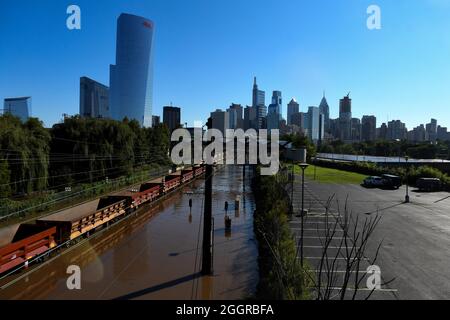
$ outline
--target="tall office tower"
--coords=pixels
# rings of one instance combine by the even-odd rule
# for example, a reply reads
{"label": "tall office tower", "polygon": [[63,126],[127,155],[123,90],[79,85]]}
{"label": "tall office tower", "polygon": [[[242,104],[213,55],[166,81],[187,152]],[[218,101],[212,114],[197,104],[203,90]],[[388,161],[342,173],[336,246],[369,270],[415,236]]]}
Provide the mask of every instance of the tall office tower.
{"label": "tall office tower", "polygon": [[361,139],[364,141],[372,141],[376,140],[376,117],[374,116],[363,116],[362,118]]}
{"label": "tall office tower", "polygon": [[437,139],[439,139],[441,141],[448,141],[449,139],[449,133],[447,127],[443,127],[439,126],[437,128]]}
{"label": "tall office tower", "polygon": [[423,142],[428,140],[428,136],[424,125],[422,123],[421,125],[416,127],[412,130],[408,132],[407,136],[407,140],[413,142]]}
{"label": "tall office tower", "polygon": [[110,118],[109,99],[109,88],[106,86],[87,77],[80,77],[80,116],[90,118]]}
{"label": "tall office tower", "polygon": [[338,138],[343,141],[347,141],[352,140],[352,133],[351,122],[352,116],[351,101],[349,94],[340,100],[339,111],[339,136]]}
{"label": "tall office tower", "polygon": [[239,104],[235,104],[233,103],[229,108],[227,111],[229,114],[229,122],[230,120],[229,128],[232,129],[243,129],[244,125],[243,120],[243,107]]}
{"label": "tall office tower", "polygon": [[339,118],[335,119],[330,119],[329,123],[330,125],[330,130],[329,130],[332,137],[337,138],[339,138]]}
{"label": "tall office tower", "polygon": [[382,123],[381,127],[379,129],[379,133],[377,137],[378,139],[383,140],[387,140],[388,128],[386,124],[387,123]]}
{"label": "tall office tower", "polygon": [[30,97],[20,97],[16,98],[8,98],[4,99],[4,103],[3,114],[10,114],[17,117],[21,119],[22,122],[26,122],[31,115],[31,108],[32,98]]}
{"label": "tall office tower", "polygon": [[437,138],[437,120],[432,118],[430,123],[426,125],[426,129],[428,136],[429,141],[432,142],[436,142]]}
{"label": "tall office tower", "polygon": [[290,125],[292,124],[292,115],[299,113],[300,109],[299,103],[293,97],[287,106],[287,124]]}
{"label": "tall office tower", "polygon": [[321,119],[320,115],[321,115],[319,107],[311,106],[308,109],[307,120],[306,118],[307,125],[308,135],[311,140],[316,144],[317,144],[324,135],[323,130],[323,123],[321,126]]}
{"label": "tall office tower", "polygon": [[160,116],[153,115],[152,118],[152,127],[156,127],[157,126],[161,123],[160,120]]}
{"label": "tall office tower", "polygon": [[352,118],[351,121],[351,140],[354,141],[360,141],[361,139],[361,120],[358,118]]}
{"label": "tall office tower", "polygon": [[110,107],[113,118],[119,120],[125,118],[138,120],[140,124],[146,127],[150,127],[152,120],[153,76],[153,38],[154,26],[153,22],[145,18],[128,14],[121,14],[118,19],[117,32],[116,57],[116,64],[110,66]]}
{"label": "tall office tower", "polygon": [[253,129],[257,129],[257,108],[251,106],[247,106],[244,110],[244,130]]}
{"label": "tall office tower", "polygon": [[406,139],[407,135],[407,130],[405,124],[406,123],[403,123],[399,120],[394,120],[389,122],[388,121],[387,135],[387,139],[390,140],[401,140]]}
{"label": "tall office tower", "polygon": [[264,126],[264,122],[265,122],[264,118],[266,118],[267,114],[267,109],[265,105],[265,92],[258,89],[258,86],[256,81],[256,77],[254,77],[254,80],[252,96],[252,106],[255,107],[257,111],[257,115],[258,129],[262,129]]}
{"label": "tall office tower", "polygon": [[268,108],[267,119],[267,128],[269,131],[273,129],[279,129],[280,127],[280,123],[282,119],[281,112],[282,114],[282,96],[280,91],[273,91],[272,99],[272,103],[270,104]]}
{"label": "tall office tower", "polygon": [[163,109],[163,122],[168,128],[170,132],[172,132],[176,129],[180,127],[181,121],[181,109],[178,107],[169,106],[165,106]]}
{"label": "tall office tower", "polygon": [[320,112],[320,113],[324,115],[324,131],[328,133],[330,132],[330,111],[329,106],[325,97],[325,91],[324,94],[319,106]]}
{"label": "tall office tower", "polygon": [[212,124],[212,128],[215,129],[219,130],[223,135],[225,137],[227,129],[231,129],[229,127],[230,120],[229,122],[229,113],[220,109],[217,109],[217,110],[211,113]]}

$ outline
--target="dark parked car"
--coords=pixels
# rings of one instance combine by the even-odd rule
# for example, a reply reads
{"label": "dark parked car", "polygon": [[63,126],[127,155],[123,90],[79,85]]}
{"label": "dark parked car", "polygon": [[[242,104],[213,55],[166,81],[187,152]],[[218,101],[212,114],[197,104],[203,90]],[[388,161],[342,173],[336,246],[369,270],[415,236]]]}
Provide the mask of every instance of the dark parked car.
{"label": "dark parked car", "polygon": [[401,177],[393,175],[388,174],[384,174],[383,176],[382,174],[383,183],[383,187],[386,188],[399,189],[402,185],[402,181]]}
{"label": "dark parked car", "polygon": [[376,176],[370,176],[363,181],[362,185],[365,187],[382,187],[383,183],[383,181],[382,177]]}
{"label": "dark parked car", "polygon": [[421,191],[431,192],[434,191],[440,191],[442,186],[440,179],[436,178],[421,178],[417,180],[416,187]]}

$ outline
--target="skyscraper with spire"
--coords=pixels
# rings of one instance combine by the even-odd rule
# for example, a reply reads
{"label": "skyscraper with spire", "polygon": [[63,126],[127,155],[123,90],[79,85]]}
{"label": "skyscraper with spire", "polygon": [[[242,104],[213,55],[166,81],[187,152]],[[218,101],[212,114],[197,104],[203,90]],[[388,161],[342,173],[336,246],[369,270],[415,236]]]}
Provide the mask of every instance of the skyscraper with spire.
{"label": "skyscraper with spire", "polygon": [[265,105],[265,91],[259,90],[258,87],[256,77],[254,77],[253,91],[252,98],[252,107],[256,108],[257,112],[257,122],[258,128],[256,129],[260,129],[263,127],[264,119],[266,118],[267,114],[267,109]]}
{"label": "skyscraper with spire", "polygon": [[326,99],[325,95],[325,91],[324,91],[322,100],[321,101],[319,106],[320,112],[324,117],[324,130],[325,132],[329,132],[330,130],[330,111],[329,106]]}

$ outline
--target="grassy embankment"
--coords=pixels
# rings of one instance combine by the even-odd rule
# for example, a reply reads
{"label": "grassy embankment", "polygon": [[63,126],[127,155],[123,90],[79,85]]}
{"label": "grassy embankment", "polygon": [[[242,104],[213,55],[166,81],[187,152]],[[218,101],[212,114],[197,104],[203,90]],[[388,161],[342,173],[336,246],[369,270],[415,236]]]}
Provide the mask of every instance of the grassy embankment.
{"label": "grassy embankment", "polygon": [[[314,165],[309,165],[305,172],[305,178],[310,180],[314,180],[321,183],[327,183],[350,184],[361,184],[362,182],[367,176],[359,173],[354,172],[322,167]],[[297,165],[295,165],[294,172],[297,174],[301,174],[301,168]]]}

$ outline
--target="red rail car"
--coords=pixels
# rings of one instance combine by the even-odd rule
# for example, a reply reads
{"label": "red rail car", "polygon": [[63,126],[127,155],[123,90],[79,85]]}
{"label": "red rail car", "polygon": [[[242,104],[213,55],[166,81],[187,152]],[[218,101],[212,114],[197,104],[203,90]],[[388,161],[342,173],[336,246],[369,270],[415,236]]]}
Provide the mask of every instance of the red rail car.
{"label": "red rail car", "polygon": [[4,273],[13,269],[33,258],[56,246],[55,239],[56,232],[56,227],[50,227],[27,224],[22,224],[17,231],[12,243],[1,248],[0,249],[0,274]]}
{"label": "red rail car", "polygon": [[151,202],[159,196],[161,192],[161,184],[157,183],[145,183],[140,186],[139,190],[129,190],[117,193],[113,196],[109,196],[109,198],[117,197],[118,198],[122,197],[127,200],[127,204],[130,210],[137,209],[141,205],[146,203]]}
{"label": "red rail car", "polygon": [[181,175],[167,175],[166,177],[165,175],[163,186],[163,192],[165,193],[169,192],[174,189],[181,185]]}
{"label": "red rail car", "polygon": [[182,170],[181,173],[182,179],[182,183],[184,183],[188,182],[194,178],[194,171],[191,167],[191,169]]}
{"label": "red rail car", "polygon": [[198,165],[194,167],[195,175],[195,177],[197,177],[205,173],[205,166],[203,165]]}
{"label": "red rail car", "polygon": [[37,224],[49,227],[57,226],[56,242],[60,244],[70,240],[74,240],[84,234],[86,234],[100,226],[101,226],[116,218],[120,217],[125,214],[127,198],[115,196],[111,196],[98,199],[73,207],[60,211],[56,213],[37,220]]}

